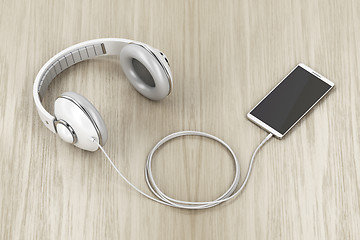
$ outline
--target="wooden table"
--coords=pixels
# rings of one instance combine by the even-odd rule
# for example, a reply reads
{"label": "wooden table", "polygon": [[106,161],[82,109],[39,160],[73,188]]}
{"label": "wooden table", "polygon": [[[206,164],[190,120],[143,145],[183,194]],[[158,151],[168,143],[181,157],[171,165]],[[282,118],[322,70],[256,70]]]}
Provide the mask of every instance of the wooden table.
{"label": "wooden table", "polygon": [[[32,1],[4,0],[0,3],[0,85],[0,239],[360,239],[360,79],[360,2],[352,0],[333,1],[313,0],[166,1],[154,0],[118,1],[114,0],[72,1]],[[102,58],[81,63],[62,73],[50,86],[44,105],[52,113],[55,98],[65,91],[74,91],[87,97],[97,108],[105,119],[109,132],[109,140],[105,147],[119,168],[136,186],[149,193],[144,180],[144,165],[147,154],[158,140],[170,133],[181,130],[196,130],[208,132],[223,139],[232,147],[239,159],[243,180],[253,150],[267,134],[246,119],[246,113],[299,62],[305,63],[334,82],[337,88],[325,99],[282,140],[272,139],[258,154],[250,180],[243,193],[234,200],[211,209],[196,211],[180,210],[158,204],[143,197],[130,188],[113,170],[100,151],[93,153],[82,151],[62,141],[43,126],[36,111],[32,95],[33,82],[38,71],[47,60],[63,49],[76,43],[102,37],[121,37],[141,41],[164,51],[169,58],[174,78],[174,88],[172,94],[161,102],[149,101],[136,92],[126,79],[116,57]],[[161,189],[171,196],[186,200],[208,200],[220,195],[232,181],[234,170],[230,154],[216,142],[198,137],[186,137],[167,144],[154,156],[154,176]]]}

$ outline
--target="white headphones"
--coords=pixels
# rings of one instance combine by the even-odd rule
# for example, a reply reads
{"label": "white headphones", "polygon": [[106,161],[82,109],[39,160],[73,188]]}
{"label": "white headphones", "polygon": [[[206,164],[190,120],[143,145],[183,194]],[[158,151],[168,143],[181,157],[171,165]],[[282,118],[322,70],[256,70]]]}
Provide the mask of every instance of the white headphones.
{"label": "white headphones", "polygon": [[[45,110],[41,102],[51,81],[59,74],[68,68],[77,63],[100,56],[111,55],[119,55],[122,68],[126,76],[130,82],[140,94],[151,100],[161,100],[171,93],[173,83],[171,71],[166,57],[162,52],[143,43],[137,42],[131,40],[114,38],[99,39],[92,40],[77,44],[62,51],[50,59],[41,69],[37,75],[34,84],[33,91],[33,95],[36,106],[41,119],[45,126],[53,132],[58,134],[63,141],[71,143],[80,148],[89,151],[96,151],[99,143],[102,146],[106,143],[108,135],[106,126],[100,114],[88,99],[74,92],[66,92],[57,98],[54,104],[54,116]],[[90,141],[94,138],[95,142]]]}
{"label": "white headphones", "polygon": [[[162,52],[145,44],[125,39],[100,39],[83,42],[68,48],[59,53],[49,60],[40,70],[35,80],[33,91],[34,100],[41,119],[47,128],[56,133],[65,141],[85,150],[94,151],[100,148],[117,173],[132,187],[141,194],[150,199],[162,204],[174,207],[188,209],[206,209],[235,198],[244,188],[249,178],[255,156],[259,149],[272,137],[271,133],[263,140],[253,153],[245,179],[237,190],[240,178],[240,167],[234,152],[224,141],[207,133],[194,131],[182,131],[168,135],[158,142],[150,152],[147,158],[145,168],[145,179],[150,190],[157,198],[152,197],[139,189],[134,185],[122,174],[102,147],[106,143],[108,135],[105,123],[98,111],[85,97],[73,92],[66,92],[56,99],[54,106],[55,117],[46,111],[41,102],[51,81],[60,73],[76,63],[99,56],[108,55],[120,55],[120,62],[123,70],[129,81],[139,93],[151,100],[160,100],[169,95],[172,89],[172,77],[167,58]],[[227,148],[234,160],[235,166],[235,176],[233,182],[226,192],[214,200],[203,202],[192,202],[173,199],[162,192],[157,185],[152,175],[151,165],[153,153],[165,143],[175,138],[189,135],[206,137],[217,141]]]}

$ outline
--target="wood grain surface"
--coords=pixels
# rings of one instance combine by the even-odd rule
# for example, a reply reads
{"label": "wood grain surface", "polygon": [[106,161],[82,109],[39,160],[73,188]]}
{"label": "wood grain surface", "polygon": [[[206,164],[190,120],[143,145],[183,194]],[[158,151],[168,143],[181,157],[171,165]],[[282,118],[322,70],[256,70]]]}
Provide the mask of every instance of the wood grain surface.
{"label": "wood grain surface", "polygon": [[[83,1],[1,0],[0,5],[0,203],[0,239],[360,239],[360,233],[360,14],[360,2],[353,0],[332,1],[320,0],[215,0],[186,1],[136,0],[132,1],[102,0]],[[160,205],[144,198],[129,187],[113,170],[100,151],[91,153],[80,150],[62,141],[43,126],[36,111],[32,96],[32,87],[36,74],[46,61],[64,48],[83,41],[102,37],[117,37],[133,39],[146,43],[165,52],[169,59],[174,79],[173,93],[161,102],[149,101],[136,92],[126,79],[116,57],[105,57],[81,63],[62,73],[50,86],[44,105],[52,113],[54,100],[64,91],[74,91],[87,97],[101,113],[109,130],[109,140],[105,147],[119,168],[136,186],[149,193],[144,180],[144,166],[147,154],[157,141],[168,134],[181,130],[201,130],[222,138],[232,147],[239,159],[243,179],[253,150],[267,134],[246,119],[246,113],[299,62],[305,63],[334,82],[337,87],[325,99],[282,140],[272,139],[258,154],[250,181],[242,194],[234,200],[211,209],[196,211],[180,210]],[[196,137],[186,137],[167,144],[154,156],[154,176],[160,187],[171,196],[186,200],[206,200],[214,198],[226,190],[234,175],[232,159],[228,152],[216,142]]]}

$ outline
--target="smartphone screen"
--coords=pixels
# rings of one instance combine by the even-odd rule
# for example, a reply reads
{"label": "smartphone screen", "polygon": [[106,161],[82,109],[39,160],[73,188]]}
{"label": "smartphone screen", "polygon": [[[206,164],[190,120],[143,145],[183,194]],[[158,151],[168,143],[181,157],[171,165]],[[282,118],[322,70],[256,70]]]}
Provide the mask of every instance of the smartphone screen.
{"label": "smartphone screen", "polygon": [[334,84],[330,81],[303,64],[300,64],[292,70],[267,96],[248,113],[248,118],[265,129],[272,133],[277,137],[282,138],[307,112],[327,93],[333,88]]}

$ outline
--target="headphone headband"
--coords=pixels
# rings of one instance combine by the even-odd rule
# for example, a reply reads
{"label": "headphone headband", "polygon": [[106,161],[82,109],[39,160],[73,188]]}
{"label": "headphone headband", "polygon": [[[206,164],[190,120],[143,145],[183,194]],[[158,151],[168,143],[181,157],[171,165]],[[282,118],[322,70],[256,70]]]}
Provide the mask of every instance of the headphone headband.
{"label": "headphone headband", "polygon": [[141,46],[153,55],[158,60],[164,71],[169,81],[170,87],[169,93],[170,93],[172,84],[171,75],[161,63],[152,50],[148,48],[145,44],[126,39],[114,38],[105,38],[103,39],[97,39],[83,42],[69,47],[52,57],[40,70],[36,77],[33,88],[33,95],[36,107],[40,117],[45,126],[54,133],[56,133],[56,129],[54,125],[55,117],[45,110],[41,102],[45,95],[49,85],[56,76],[71,66],[82,61],[91,59],[99,56],[114,55],[120,55],[121,50],[127,45],[131,43]]}

